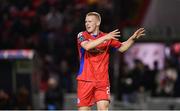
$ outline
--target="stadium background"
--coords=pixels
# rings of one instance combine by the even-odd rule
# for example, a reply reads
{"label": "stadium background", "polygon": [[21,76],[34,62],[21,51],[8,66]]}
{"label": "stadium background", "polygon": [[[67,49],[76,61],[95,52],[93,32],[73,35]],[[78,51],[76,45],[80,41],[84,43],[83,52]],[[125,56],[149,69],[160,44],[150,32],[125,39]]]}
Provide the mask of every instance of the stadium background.
{"label": "stadium background", "polygon": [[0,109],[76,109],[76,82],[75,78],[78,71],[79,64],[76,43],[76,37],[78,33],[84,29],[84,18],[86,13],[90,11],[96,11],[100,13],[102,17],[102,23],[101,28],[103,32],[108,32],[114,29],[119,28],[122,34],[121,41],[125,40],[139,27],[144,27],[146,30],[146,36],[138,41],[131,49],[124,53],[112,53],[110,61],[110,75],[112,100],[110,109],[180,109],[180,59],[180,15],[178,11],[180,7],[180,0],[103,0],[1,0],[0,3]]}

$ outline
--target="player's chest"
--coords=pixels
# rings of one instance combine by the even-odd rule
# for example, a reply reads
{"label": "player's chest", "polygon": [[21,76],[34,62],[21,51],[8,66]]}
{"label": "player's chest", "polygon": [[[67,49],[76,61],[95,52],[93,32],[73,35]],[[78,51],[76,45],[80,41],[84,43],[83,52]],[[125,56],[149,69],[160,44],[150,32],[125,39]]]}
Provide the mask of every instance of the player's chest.
{"label": "player's chest", "polygon": [[[109,42],[105,41],[104,42],[94,48],[89,51],[90,53],[99,54],[106,52],[107,52],[108,48],[108,43]],[[91,40],[90,39],[90,41],[91,41]]]}

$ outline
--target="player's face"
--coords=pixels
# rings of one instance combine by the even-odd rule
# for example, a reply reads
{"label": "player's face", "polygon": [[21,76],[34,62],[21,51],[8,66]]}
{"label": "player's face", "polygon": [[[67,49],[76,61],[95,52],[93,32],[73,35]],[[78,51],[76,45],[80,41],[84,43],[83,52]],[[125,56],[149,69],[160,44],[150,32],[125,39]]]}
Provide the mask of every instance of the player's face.
{"label": "player's face", "polygon": [[85,23],[86,30],[90,33],[92,33],[96,31],[99,27],[99,21],[96,16],[90,15],[91,16],[86,16]]}

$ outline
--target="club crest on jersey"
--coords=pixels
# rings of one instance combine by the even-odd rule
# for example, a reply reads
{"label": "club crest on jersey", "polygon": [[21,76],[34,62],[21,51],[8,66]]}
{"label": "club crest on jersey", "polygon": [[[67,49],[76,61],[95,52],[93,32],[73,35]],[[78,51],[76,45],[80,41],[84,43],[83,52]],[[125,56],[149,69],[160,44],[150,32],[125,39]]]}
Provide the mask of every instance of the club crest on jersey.
{"label": "club crest on jersey", "polygon": [[82,32],[81,32],[79,33],[78,34],[78,38],[82,36]]}
{"label": "club crest on jersey", "polygon": [[77,39],[78,37],[78,41],[82,42],[82,41],[86,40],[85,39],[82,34],[82,32],[79,33]]}

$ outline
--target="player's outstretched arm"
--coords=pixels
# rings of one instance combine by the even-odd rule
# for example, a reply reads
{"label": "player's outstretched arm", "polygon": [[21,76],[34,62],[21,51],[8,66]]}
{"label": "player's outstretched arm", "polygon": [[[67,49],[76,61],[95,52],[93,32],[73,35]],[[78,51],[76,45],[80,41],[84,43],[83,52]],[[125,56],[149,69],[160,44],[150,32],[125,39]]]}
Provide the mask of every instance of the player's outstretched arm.
{"label": "player's outstretched arm", "polygon": [[113,31],[104,36],[99,38],[95,40],[87,41],[82,42],[81,45],[85,50],[89,50],[94,48],[105,41],[112,39],[117,40],[119,40],[115,37],[120,37],[120,31],[117,29]]}
{"label": "player's outstretched arm", "polygon": [[134,33],[128,40],[122,43],[122,45],[118,50],[121,52],[123,52],[129,49],[135,41],[145,35],[145,29],[143,28],[141,28],[136,31]]}

